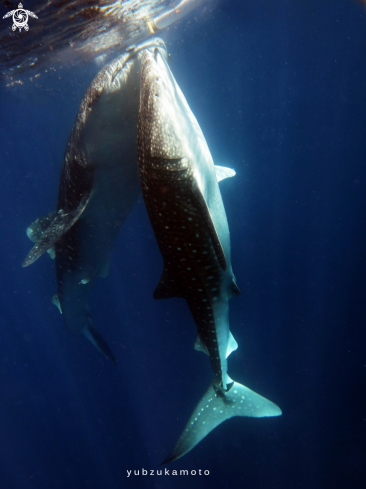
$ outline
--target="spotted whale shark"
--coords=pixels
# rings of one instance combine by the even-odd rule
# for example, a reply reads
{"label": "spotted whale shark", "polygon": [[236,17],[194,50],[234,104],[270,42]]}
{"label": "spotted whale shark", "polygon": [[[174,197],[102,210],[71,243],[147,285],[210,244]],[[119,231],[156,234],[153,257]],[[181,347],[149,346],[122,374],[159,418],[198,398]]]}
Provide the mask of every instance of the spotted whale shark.
{"label": "spotted whale shark", "polygon": [[28,227],[27,234],[35,244],[24,260],[23,266],[27,266],[34,262],[46,251],[56,259],[57,292],[51,300],[62,313],[67,330],[74,335],[83,334],[108,358],[115,362],[113,353],[93,323],[88,303],[90,294],[97,278],[107,276],[113,247],[117,235],[136,201],[140,191],[136,157],[137,122],[139,102],[141,53],[145,50],[152,48],[161,50],[163,56],[167,55],[165,45],[161,39],[153,38],[133,47],[103,68],[92,81],[82,100],[66,149],[61,173],[56,211],[39,218]]}
{"label": "spotted whale shark", "polygon": [[209,357],[214,376],[212,383],[197,405],[176,444],[163,463],[172,462],[188,452],[219,424],[234,416],[264,417],[281,415],[281,410],[277,405],[229,377],[227,371],[227,358],[238,346],[229,328],[229,300],[240,293],[232,270],[229,228],[218,181],[233,174],[232,170],[223,168],[217,170],[202,132],[164,58],[157,49],[153,52],[145,51],[142,55],[142,64],[137,144],[140,181],[144,200],[159,248],[163,256],[164,266],[160,281],[154,293],[156,299],[182,297],[187,303],[197,328],[196,350],[206,353]]}

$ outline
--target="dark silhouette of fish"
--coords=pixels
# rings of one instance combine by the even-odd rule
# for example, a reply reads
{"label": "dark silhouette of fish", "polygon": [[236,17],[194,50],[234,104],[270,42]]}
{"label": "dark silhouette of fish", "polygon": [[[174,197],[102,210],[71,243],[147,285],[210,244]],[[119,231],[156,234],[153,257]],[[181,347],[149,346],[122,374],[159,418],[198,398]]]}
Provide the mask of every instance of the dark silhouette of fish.
{"label": "dark silhouette of fish", "polygon": [[82,334],[110,359],[115,362],[113,353],[94,325],[88,305],[88,300],[96,278],[107,276],[113,246],[118,233],[136,201],[140,191],[136,159],[137,122],[140,88],[141,53],[148,48],[158,48],[165,56],[166,48],[162,40],[153,38],[131,49],[104,67],[97,75],[84,95],[67,145],[61,174],[57,207],[56,211],[38,219],[28,227],[27,235],[36,243],[24,261],[22,266],[28,266],[36,260],[47,250],[56,257],[57,294],[51,299],[63,315],[67,330],[73,335]]}

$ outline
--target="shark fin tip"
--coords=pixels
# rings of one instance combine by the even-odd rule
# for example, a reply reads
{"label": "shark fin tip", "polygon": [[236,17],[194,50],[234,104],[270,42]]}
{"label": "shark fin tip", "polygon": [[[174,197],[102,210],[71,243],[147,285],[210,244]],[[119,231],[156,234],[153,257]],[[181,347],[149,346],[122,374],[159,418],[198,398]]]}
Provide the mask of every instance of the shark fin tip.
{"label": "shark fin tip", "polygon": [[176,456],[174,454],[174,448],[165,458],[159,465],[160,466],[165,465],[174,461],[180,458],[183,454]]}
{"label": "shark fin tip", "polygon": [[88,327],[84,328],[83,333],[86,338],[90,340],[92,344],[110,360],[115,364],[117,363],[116,359],[112,351],[102,336],[99,332],[90,318],[89,317],[88,323]]}
{"label": "shark fin tip", "polygon": [[37,261],[32,258],[34,257],[28,256],[23,260],[23,261],[21,265],[24,268],[28,267],[30,265],[35,261]]}

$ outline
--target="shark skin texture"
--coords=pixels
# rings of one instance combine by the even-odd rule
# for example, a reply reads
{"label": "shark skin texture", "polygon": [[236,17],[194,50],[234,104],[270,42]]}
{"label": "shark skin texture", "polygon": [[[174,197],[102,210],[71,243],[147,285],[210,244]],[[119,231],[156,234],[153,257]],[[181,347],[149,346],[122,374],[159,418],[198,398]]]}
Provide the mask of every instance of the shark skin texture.
{"label": "shark skin texture", "polygon": [[114,242],[125,220],[131,211],[140,193],[136,156],[137,123],[140,89],[141,54],[146,49],[159,49],[166,57],[166,46],[160,38],[152,38],[130,49],[103,68],[92,81],[81,102],[66,148],[59,186],[57,209],[33,222],[27,229],[27,235],[35,244],[23,262],[23,266],[29,266],[46,251],[55,258],[57,283],[57,291],[52,300],[62,314],[67,330],[73,335],[83,334],[97,349],[115,363],[115,356],[93,323],[88,303],[90,294],[97,278],[107,276]]}
{"label": "shark skin texture", "polygon": [[233,174],[231,169],[217,170],[202,132],[180,89],[175,80],[165,59],[157,50],[142,53],[142,63],[137,143],[139,174],[143,196],[156,239],[164,261],[164,267],[160,281],[154,293],[156,299],[181,297],[186,300],[197,328],[196,350],[206,353],[209,357],[214,376],[212,383],[196,407],[176,444],[162,463],[172,462],[185,454],[193,448],[220,423],[234,416],[264,417],[281,415],[281,410],[277,405],[230,378],[227,372],[227,358],[238,346],[229,328],[229,300],[240,293],[231,266],[230,236],[227,219],[218,184],[219,180]]}

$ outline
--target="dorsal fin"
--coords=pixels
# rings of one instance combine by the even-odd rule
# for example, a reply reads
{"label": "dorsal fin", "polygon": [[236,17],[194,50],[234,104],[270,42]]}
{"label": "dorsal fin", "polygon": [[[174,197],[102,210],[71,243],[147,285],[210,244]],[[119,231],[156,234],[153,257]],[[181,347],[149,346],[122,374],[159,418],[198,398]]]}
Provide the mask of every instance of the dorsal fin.
{"label": "dorsal fin", "polygon": [[77,208],[67,213],[66,213],[61,209],[57,212],[53,220],[46,230],[43,233],[40,239],[33,247],[21,265],[24,267],[28,266],[36,261],[41,255],[55,244],[73,225],[79,218],[85,209],[90,197],[90,193],[83,196]]}
{"label": "dorsal fin", "polygon": [[175,297],[182,297],[180,290],[178,281],[174,279],[174,277],[169,272],[167,268],[164,268],[163,272],[160,279],[159,283],[156,288],[153,295],[154,299],[165,299]]}
{"label": "dorsal fin", "polygon": [[82,284],[85,285],[97,278],[97,277],[106,278],[108,274],[109,270],[110,261],[110,257],[108,256],[103,265],[98,269],[91,266],[87,267],[86,268],[83,272],[83,278],[81,281]]}
{"label": "dorsal fin", "polygon": [[54,304],[58,309],[60,313],[61,315],[62,313],[61,305],[60,303],[58,293],[55,293],[51,300],[52,304]]}
{"label": "dorsal fin", "polygon": [[202,340],[198,332],[195,342],[194,347],[194,348],[196,351],[200,351],[208,355],[209,357],[209,353],[207,348],[205,344]]}
{"label": "dorsal fin", "polygon": [[55,245],[52,246],[52,247],[47,250],[47,252],[51,258],[51,259],[55,259],[56,254]]}
{"label": "dorsal fin", "polygon": [[91,267],[88,268],[88,269],[84,271],[83,278],[81,281],[82,284],[85,285],[92,281],[93,280],[97,277],[97,271],[95,268]]}
{"label": "dorsal fin", "polygon": [[217,233],[208,207],[205,199],[203,195],[196,182],[193,182],[192,189],[194,195],[196,199],[198,205],[201,210],[204,219],[208,227],[209,232],[214,249],[221,268],[225,271],[227,266],[224,251]]}
{"label": "dorsal fin", "polygon": [[227,349],[226,353],[226,357],[227,359],[229,355],[238,348],[238,344],[230,331],[229,332],[229,337]]}
{"label": "dorsal fin", "polygon": [[232,296],[236,296],[241,295],[241,292],[237,285],[235,276],[233,274],[231,288],[231,292]]}

